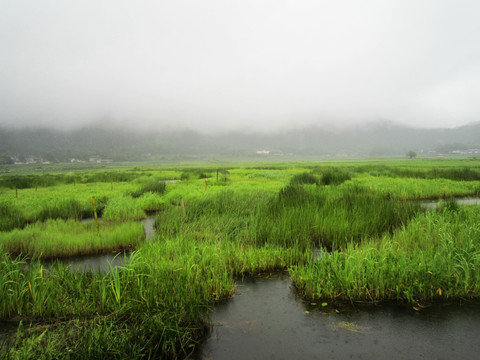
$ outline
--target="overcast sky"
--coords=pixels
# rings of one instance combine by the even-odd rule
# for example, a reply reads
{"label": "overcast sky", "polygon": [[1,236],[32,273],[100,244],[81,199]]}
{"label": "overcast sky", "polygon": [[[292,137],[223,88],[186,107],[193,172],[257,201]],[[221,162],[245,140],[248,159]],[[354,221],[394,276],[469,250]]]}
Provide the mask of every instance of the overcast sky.
{"label": "overcast sky", "polygon": [[0,0],[0,125],[17,125],[46,124],[63,128],[103,120],[131,123],[143,127],[170,125],[199,130],[254,129],[275,129],[314,124],[325,126],[383,120],[424,127],[453,127],[480,120],[480,1],[365,0],[361,1],[285,0],[204,0],[134,1],[106,0],[98,1]]}

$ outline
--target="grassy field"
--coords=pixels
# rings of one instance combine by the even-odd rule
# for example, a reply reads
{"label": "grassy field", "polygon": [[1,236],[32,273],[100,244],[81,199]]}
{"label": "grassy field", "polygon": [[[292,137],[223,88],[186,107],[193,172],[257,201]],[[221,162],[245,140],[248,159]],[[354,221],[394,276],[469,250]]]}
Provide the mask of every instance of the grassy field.
{"label": "grassy field", "polygon": [[[217,301],[227,299],[233,294],[235,277],[288,268],[294,285],[303,297],[333,304],[340,301],[367,302],[395,301],[419,308],[433,301],[480,299],[480,206],[459,206],[450,198],[480,194],[480,160],[407,160],[315,163],[297,163],[157,166],[137,164],[131,168],[127,166],[96,169],[51,167],[39,171],[11,166],[0,169],[0,319],[21,321],[16,334],[6,339],[0,357],[11,359],[43,358],[185,358],[204,337],[207,329],[209,308]],[[74,272],[60,262],[44,269],[42,259],[126,249],[135,249],[125,265],[106,272]],[[137,221],[152,211],[156,211],[156,241],[144,242],[143,226]],[[92,197],[96,197],[97,213],[103,217],[98,233],[94,222],[79,221],[93,216]],[[436,210],[426,210],[420,203],[422,199],[439,199],[443,202]]]}
{"label": "grassy field", "polygon": [[9,232],[1,232],[0,237],[0,245],[4,251],[13,256],[26,256],[31,259],[65,257],[77,255],[87,255],[135,248],[145,239],[144,228],[141,223],[134,222],[116,223],[104,221],[96,232],[96,222],[79,222],[72,219],[66,220],[49,220],[28,225],[23,229],[15,229]]}

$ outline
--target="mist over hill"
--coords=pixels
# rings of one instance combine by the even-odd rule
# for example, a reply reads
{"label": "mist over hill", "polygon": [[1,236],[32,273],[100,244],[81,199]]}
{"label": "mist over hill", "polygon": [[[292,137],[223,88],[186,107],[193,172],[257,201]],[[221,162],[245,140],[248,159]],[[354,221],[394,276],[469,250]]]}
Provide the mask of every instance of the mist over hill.
{"label": "mist over hill", "polygon": [[316,127],[295,128],[267,133],[233,131],[214,134],[206,134],[189,130],[149,131],[137,131],[105,125],[93,125],[70,131],[62,131],[49,128],[0,128],[0,163],[45,161],[56,162],[79,161],[129,161],[169,159],[204,156],[247,157],[315,156],[324,157],[371,157],[404,155],[411,150],[432,156],[453,152],[476,152],[480,146],[480,123],[475,123],[451,129],[446,128],[428,129],[414,128],[388,122],[381,122],[361,125],[341,130]]}

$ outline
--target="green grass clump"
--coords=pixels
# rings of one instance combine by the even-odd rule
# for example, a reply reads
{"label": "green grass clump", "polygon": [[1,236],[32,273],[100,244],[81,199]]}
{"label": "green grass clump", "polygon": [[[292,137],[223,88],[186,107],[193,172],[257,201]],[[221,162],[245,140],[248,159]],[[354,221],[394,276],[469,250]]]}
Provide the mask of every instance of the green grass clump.
{"label": "green grass clump", "polygon": [[31,258],[43,258],[62,257],[87,254],[94,254],[124,249],[132,249],[142,242],[145,236],[142,224],[134,222],[115,224],[104,222],[100,225],[100,230],[97,234],[95,222],[77,222],[73,220],[48,220],[45,222],[28,225],[23,229],[16,229],[10,232],[0,232],[0,244],[6,252],[13,256],[22,255]]}
{"label": "green grass clump", "polygon": [[132,171],[110,171],[106,172],[95,172],[83,175],[82,180],[83,182],[87,183],[106,182],[104,183],[115,182],[113,183],[122,182],[129,182],[145,174],[139,173]]}
{"label": "green grass clump", "polygon": [[110,221],[120,221],[137,220],[144,219],[146,215],[142,206],[141,202],[137,201],[137,200],[127,196],[123,196],[119,197],[114,197],[109,200],[105,207],[103,214],[103,219]]}
{"label": "green grass clump", "polygon": [[380,177],[368,176],[359,176],[354,178],[349,182],[368,188],[373,191],[380,193],[393,198],[408,200],[419,199],[434,199],[454,197],[476,196],[479,192],[480,186],[480,182],[471,182],[457,181],[439,178],[440,179],[424,179],[402,178]]}
{"label": "green grass clump", "polygon": [[206,332],[208,327],[204,326],[197,329],[185,327],[176,316],[176,313],[169,314],[164,313],[160,315],[142,314],[128,322],[116,316],[98,316],[90,320],[79,319],[62,322],[55,322],[40,326],[20,326],[7,354],[7,359],[57,359],[66,357],[72,359],[139,359],[162,358],[172,359],[183,358],[192,352],[194,348],[187,346],[196,344]]}
{"label": "green grass clump", "polygon": [[149,212],[154,212],[164,210],[167,206],[167,202],[164,197],[158,195],[153,193],[147,192],[140,197],[136,199],[136,203],[137,202],[139,207],[141,207],[144,211]]}
{"label": "green grass clump", "polygon": [[323,185],[337,185],[341,184],[346,181],[351,179],[351,175],[347,172],[340,170],[337,169],[333,170],[329,170],[323,173],[320,183]]}
{"label": "green grass clump", "polygon": [[0,231],[9,231],[16,228],[21,228],[26,224],[26,220],[23,214],[16,205],[11,202],[0,202]]}
{"label": "green grass clump", "polygon": [[480,172],[467,167],[459,169],[458,168],[442,169],[436,168],[423,170],[419,169],[400,168],[391,170],[392,175],[400,177],[415,178],[432,179],[436,179],[440,178],[458,181],[480,181]]}
{"label": "green grass clump", "polygon": [[460,205],[458,204],[454,198],[449,198],[440,203],[437,209],[438,212],[450,211],[451,212],[456,212],[460,211]]}
{"label": "green grass clump", "polygon": [[358,242],[369,237],[382,235],[406,224],[417,212],[422,211],[419,204],[408,202],[394,201],[363,187],[355,186],[347,186],[330,189],[306,186],[302,187],[290,185],[280,191],[278,196],[268,203],[268,209],[258,217],[255,238],[261,242],[274,242],[280,244],[314,244],[331,248],[341,248],[353,240]]}
{"label": "green grass clump", "polygon": [[132,192],[131,194],[133,198],[137,198],[141,196],[146,193],[161,194],[165,193],[166,188],[166,184],[165,181],[155,180],[147,183],[143,185],[142,186],[141,188],[137,190]]}
{"label": "green grass clump", "polygon": [[0,187],[6,187],[12,189],[21,189],[34,188],[38,186],[43,187],[53,186],[59,184],[63,182],[67,176],[62,174],[45,174],[41,175],[25,174],[18,174],[16,175],[9,175],[5,176],[0,179]]}
{"label": "green grass clump", "polygon": [[334,300],[367,301],[376,301],[391,300],[414,303],[445,299],[476,298],[480,296],[480,231],[478,225],[480,218],[480,207],[474,206],[455,212],[446,210],[439,212],[430,212],[420,215],[405,227],[391,235],[384,236],[380,241],[371,240],[357,245],[352,243],[343,250],[325,254],[314,262],[305,266],[298,266],[291,269],[292,280],[301,293],[308,298],[318,298]]}
{"label": "green grass clump", "polygon": [[[38,215],[38,220],[42,221],[46,221],[48,219],[67,219],[71,218],[73,219],[80,220],[85,218],[92,217],[93,213],[93,209],[91,205],[87,203],[81,204],[79,200],[73,199],[63,199],[65,200],[60,200],[53,203],[49,206],[46,206],[41,209]],[[103,207],[102,203],[98,201],[97,213],[101,214]]]}
{"label": "green grass clump", "polygon": [[180,177],[180,180],[185,181],[185,180],[189,180],[191,178],[192,174],[188,172],[183,172]]}
{"label": "green grass clump", "polygon": [[303,173],[293,176],[290,182],[290,184],[294,185],[313,184],[319,184],[319,181],[317,177],[310,173],[304,172]]}
{"label": "green grass clump", "polygon": [[157,228],[159,235],[166,234],[171,235],[184,234],[197,239],[215,238],[224,239],[251,245],[262,246],[266,244],[287,247],[293,246],[303,250],[316,246],[323,246],[340,248],[353,240],[357,241],[389,232],[407,223],[418,212],[423,211],[418,203],[395,201],[362,187],[356,186],[337,187],[332,189],[308,185],[288,185],[275,194],[265,191],[244,191],[240,193],[230,190],[216,192],[184,201],[184,209],[177,202],[175,206],[167,208],[159,215]]}

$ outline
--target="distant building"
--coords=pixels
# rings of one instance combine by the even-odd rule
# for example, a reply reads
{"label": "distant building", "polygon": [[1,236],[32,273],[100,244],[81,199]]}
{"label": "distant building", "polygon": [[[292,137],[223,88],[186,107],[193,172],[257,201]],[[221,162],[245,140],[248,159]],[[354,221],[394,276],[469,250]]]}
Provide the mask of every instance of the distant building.
{"label": "distant building", "polygon": [[450,153],[455,154],[477,154],[479,153],[479,149],[468,149],[466,150],[454,150]]}
{"label": "distant building", "polygon": [[257,149],[256,154],[261,155],[269,155],[270,153],[270,151],[268,150],[258,150]]}

